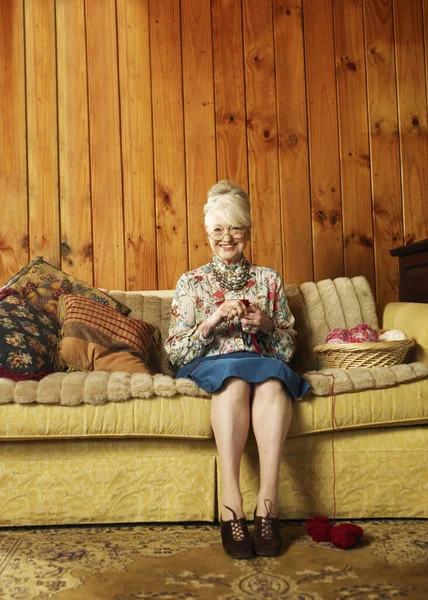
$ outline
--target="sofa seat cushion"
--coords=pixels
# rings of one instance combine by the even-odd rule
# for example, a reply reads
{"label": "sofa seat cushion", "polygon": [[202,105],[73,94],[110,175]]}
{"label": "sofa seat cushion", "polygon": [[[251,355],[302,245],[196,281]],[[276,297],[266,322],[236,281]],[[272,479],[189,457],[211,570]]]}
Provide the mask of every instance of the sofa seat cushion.
{"label": "sofa seat cushion", "polygon": [[186,396],[178,396],[171,398],[136,399],[120,403],[111,402],[101,406],[85,405],[69,406],[31,404],[27,405],[11,404],[2,406],[2,418],[0,422],[0,440],[16,440],[92,438],[103,438],[107,437],[118,438],[134,437],[147,438],[209,439],[213,438],[210,422],[210,400]]}
{"label": "sofa seat cushion", "polygon": [[[3,406],[0,424],[0,440],[25,439],[128,437],[213,439],[210,421],[210,399],[182,394],[167,398],[159,396],[95,405],[82,404],[74,406],[8,403]],[[342,394],[334,398],[315,396],[303,402],[294,402],[292,422],[288,438],[294,438],[324,432],[332,432],[334,415],[334,431],[337,431],[428,423],[428,379],[390,388]]]}
{"label": "sofa seat cushion", "polygon": [[313,396],[304,401],[295,403],[292,424],[288,437],[299,437],[305,435],[324,432],[374,428],[379,427],[402,426],[428,423],[428,378],[388,388],[358,391],[331,396]]}

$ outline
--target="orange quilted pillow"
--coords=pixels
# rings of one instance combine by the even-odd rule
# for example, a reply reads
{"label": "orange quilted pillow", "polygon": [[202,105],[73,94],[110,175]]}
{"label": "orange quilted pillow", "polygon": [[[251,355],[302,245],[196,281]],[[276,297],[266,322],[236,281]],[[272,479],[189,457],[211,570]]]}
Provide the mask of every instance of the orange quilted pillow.
{"label": "orange quilted pillow", "polygon": [[155,327],[145,322],[123,315],[113,308],[83,297],[68,295],[62,295],[58,307],[58,314],[61,326],[61,339],[58,352],[58,364],[70,368],[88,371],[118,371],[148,373],[152,372],[149,366],[151,353],[159,338],[159,332]]}

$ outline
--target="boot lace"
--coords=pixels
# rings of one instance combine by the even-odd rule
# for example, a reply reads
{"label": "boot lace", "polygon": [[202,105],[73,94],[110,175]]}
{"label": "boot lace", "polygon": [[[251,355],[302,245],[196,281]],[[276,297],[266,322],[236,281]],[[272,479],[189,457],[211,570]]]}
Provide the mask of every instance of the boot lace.
{"label": "boot lace", "polygon": [[244,540],[245,536],[244,525],[243,521],[237,518],[235,511],[226,505],[222,505],[233,513],[233,520],[229,521],[233,538],[236,541],[240,541]]}
{"label": "boot lace", "polygon": [[273,504],[271,500],[267,499],[264,502],[266,512],[266,516],[261,516],[261,536],[265,539],[272,539],[273,535],[272,519],[274,519],[278,516],[271,513],[272,508]]}

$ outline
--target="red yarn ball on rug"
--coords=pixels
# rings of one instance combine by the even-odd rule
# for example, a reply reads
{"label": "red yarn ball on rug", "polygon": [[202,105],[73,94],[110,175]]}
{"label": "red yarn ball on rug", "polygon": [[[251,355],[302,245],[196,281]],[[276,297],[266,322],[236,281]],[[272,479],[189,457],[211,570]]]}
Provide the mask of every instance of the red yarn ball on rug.
{"label": "red yarn ball on rug", "polygon": [[310,535],[313,540],[319,542],[326,541],[330,541],[330,530],[332,526],[328,518],[324,516],[320,516],[306,520],[306,532]]}
{"label": "red yarn ball on rug", "polygon": [[353,547],[363,536],[363,529],[360,527],[351,523],[342,523],[339,525],[333,525],[327,517],[321,516],[311,518],[306,520],[306,531],[315,542],[331,542],[335,546],[341,549],[348,549]]}
{"label": "red yarn ball on rug", "polygon": [[339,525],[334,525],[330,530],[330,539],[333,544],[337,547],[341,549],[348,549],[354,546],[356,542],[360,540],[363,535],[363,529],[360,527],[350,523],[342,523]]}

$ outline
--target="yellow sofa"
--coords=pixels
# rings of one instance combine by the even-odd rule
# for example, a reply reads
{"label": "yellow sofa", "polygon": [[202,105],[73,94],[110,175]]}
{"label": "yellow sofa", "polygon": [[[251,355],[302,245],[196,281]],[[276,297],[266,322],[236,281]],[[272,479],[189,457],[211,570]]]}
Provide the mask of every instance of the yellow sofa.
{"label": "yellow sofa", "polygon": [[[164,352],[159,365],[160,373],[154,377],[119,373],[55,373],[37,382],[14,382],[0,378],[0,526],[141,522],[212,521],[218,517],[219,466],[209,418],[211,398],[186,380],[173,380]],[[339,382],[335,394],[311,395],[294,404],[293,420],[281,463],[280,496],[280,516],[288,520],[322,514],[344,518],[386,517],[428,517],[428,378],[428,304],[390,303],[377,316],[370,290],[364,278],[340,279],[287,287],[290,306],[296,317],[299,345],[293,365],[316,384],[316,377]],[[312,350],[329,328],[344,325],[350,327],[362,321],[388,329],[402,329],[417,342],[403,369],[391,372],[398,382],[390,387],[379,387],[379,380],[362,370],[346,382],[354,391],[342,391],[342,374],[326,369]],[[133,309],[130,315],[156,324],[165,340],[173,291],[153,292],[114,292],[110,294]],[[243,460],[241,474],[246,513],[251,517],[255,504],[258,485],[257,447],[250,434]],[[375,384],[367,384],[369,375]],[[327,394],[322,385],[319,394]],[[410,372],[415,376],[408,382]]]}

